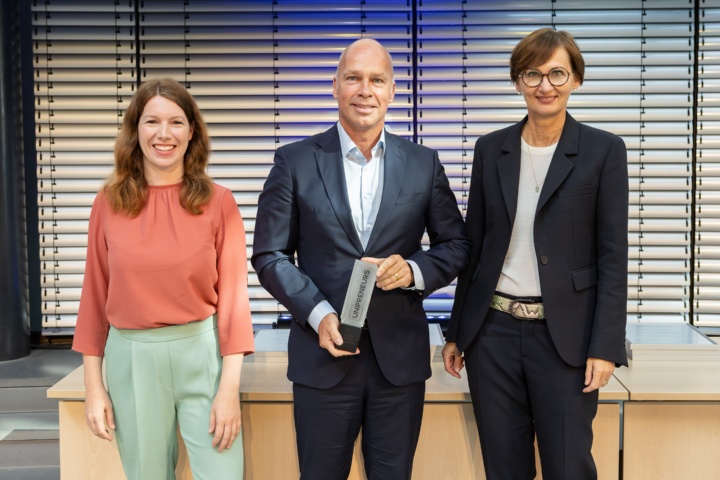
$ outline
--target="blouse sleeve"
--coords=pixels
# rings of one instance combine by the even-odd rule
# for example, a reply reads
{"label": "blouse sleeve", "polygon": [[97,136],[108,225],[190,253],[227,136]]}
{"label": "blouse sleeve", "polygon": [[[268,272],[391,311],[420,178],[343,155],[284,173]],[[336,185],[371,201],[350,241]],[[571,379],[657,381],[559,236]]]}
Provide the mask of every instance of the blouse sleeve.
{"label": "blouse sleeve", "polygon": [[222,356],[239,353],[249,354],[254,352],[254,341],[248,294],[248,280],[247,257],[244,226],[240,213],[231,191],[224,189],[221,205],[221,219],[215,242],[217,257],[218,282],[217,287],[218,296],[217,311],[218,332],[220,344],[220,352]]}
{"label": "blouse sleeve", "polygon": [[108,251],[103,223],[103,216],[107,214],[109,207],[102,192],[95,197],[90,216],[85,271],[78,314],[72,348],[80,353],[97,356],[103,356],[109,328],[109,324],[106,313],[106,306],[108,295]]}

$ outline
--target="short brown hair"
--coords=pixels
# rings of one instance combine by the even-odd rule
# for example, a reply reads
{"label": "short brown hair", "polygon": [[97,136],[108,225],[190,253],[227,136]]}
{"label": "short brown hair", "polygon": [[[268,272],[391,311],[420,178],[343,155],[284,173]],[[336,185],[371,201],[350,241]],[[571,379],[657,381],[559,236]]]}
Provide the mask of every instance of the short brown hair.
{"label": "short brown hair", "polygon": [[570,59],[573,77],[574,75],[581,85],[584,79],[585,63],[582,54],[573,37],[568,31],[557,31],[551,28],[544,28],[532,32],[520,41],[513,49],[510,60],[510,75],[513,83],[517,82],[521,73],[530,68],[534,68],[547,62],[555,53],[558,49],[563,48],[567,51]]}
{"label": "short brown hair", "polygon": [[122,125],[117,137],[114,150],[115,170],[103,188],[113,210],[133,217],[138,215],[146,203],[148,186],[144,173],[143,153],[138,141],[138,124],[143,111],[149,100],[156,96],[167,98],[179,106],[183,111],[193,132],[184,157],[184,173],[180,201],[181,205],[192,214],[200,214],[204,205],[208,203],[212,195],[212,182],[206,171],[210,153],[210,142],[205,122],[193,97],[180,83],[169,77],[150,79],[142,83],[138,88],[125,112]]}

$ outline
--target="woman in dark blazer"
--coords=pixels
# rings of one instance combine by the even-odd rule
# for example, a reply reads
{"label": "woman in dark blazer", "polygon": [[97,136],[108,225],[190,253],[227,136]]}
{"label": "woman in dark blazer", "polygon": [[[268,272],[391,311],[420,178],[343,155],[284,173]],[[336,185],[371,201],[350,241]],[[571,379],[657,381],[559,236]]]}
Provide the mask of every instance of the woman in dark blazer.
{"label": "woman in dark blazer", "polygon": [[466,224],[472,243],[470,267],[460,276],[443,354],[446,371],[457,378],[465,363],[481,442],[487,479],[525,480],[535,478],[534,440],[536,435],[544,479],[593,480],[598,475],[591,453],[593,419],[597,411],[598,389],[606,385],[616,365],[628,365],[624,348],[627,290],[627,217],[628,195],[627,156],[624,142],[613,134],[578,123],[567,112],[568,98],[584,81],[584,59],[570,33],[543,28],[528,35],[513,50],[510,61],[510,77],[527,104],[527,116],[517,124],[479,138],[475,148]]}

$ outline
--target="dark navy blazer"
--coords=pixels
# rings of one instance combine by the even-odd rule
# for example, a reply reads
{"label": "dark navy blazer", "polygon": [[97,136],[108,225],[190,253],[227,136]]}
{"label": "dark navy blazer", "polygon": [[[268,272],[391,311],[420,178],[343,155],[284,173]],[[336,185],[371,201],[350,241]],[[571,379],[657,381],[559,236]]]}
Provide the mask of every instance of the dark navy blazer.
{"label": "dark navy blazer", "polygon": [[[355,356],[335,358],[319,346],[317,334],[305,320],[320,301],[327,300],[337,312],[341,312],[354,261],[364,256],[383,258],[395,254],[416,262],[423,275],[426,289],[422,292],[400,289],[385,292],[375,287],[367,316],[367,323],[375,354],[384,376],[396,386],[425,381],[431,375],[428,325],[422,301],[430,293],[449,284],[468,264],[469,243],[455,197],[436,152],[385,132],[384,182],[379,212],[366,248],[363,248],[352,221],[337,126],[323,133],[279,148],[259,200],[253,247],[252,263],[262,284],[293,315],[288,350],[289,360],[288,377],[291,381],[318,388],[328,388],[337,384],[347,372]],[[422,237],[427,229],[431,249],[424,251],[421,246]]]}
{"label": "dark navy blazer", "polygon": [[[610,133],[581,124],[568,115],[541,191],[535,215],[534,238],[542,294],[548,326],[554,345],[565,362],[576,367],[585,365],[588,356],[628,365],[624,345],[627,302],[628,222],[628,186],[627,153],[622,139]],[[517,205],[521,150],[521,132],[526,119],[505,129],[482,136],[476,143],[466,221],[466,227],[472,243],[470,266],[459,279],[447,339],[456,343],[462,352],[479,332],[494,293],[509,246]]]}

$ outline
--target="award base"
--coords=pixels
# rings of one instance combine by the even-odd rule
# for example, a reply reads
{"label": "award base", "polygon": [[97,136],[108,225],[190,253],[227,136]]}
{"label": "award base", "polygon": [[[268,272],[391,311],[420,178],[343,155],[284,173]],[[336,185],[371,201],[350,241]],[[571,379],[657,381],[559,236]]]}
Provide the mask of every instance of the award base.
{"label": "award base", "polygon": [[341,335],[343,339],[343,343],[335,348],[337,349],[354,353],[357,349],[362,331],[362,327],[356,327],[345,323],[341,323],[339,330]]}

